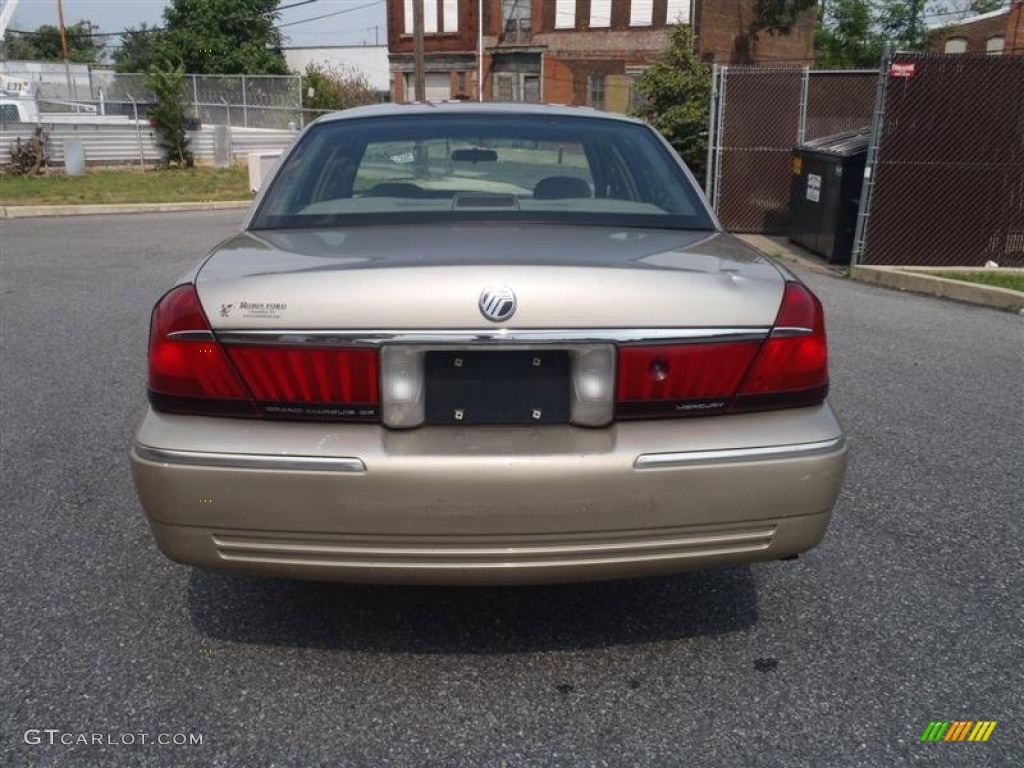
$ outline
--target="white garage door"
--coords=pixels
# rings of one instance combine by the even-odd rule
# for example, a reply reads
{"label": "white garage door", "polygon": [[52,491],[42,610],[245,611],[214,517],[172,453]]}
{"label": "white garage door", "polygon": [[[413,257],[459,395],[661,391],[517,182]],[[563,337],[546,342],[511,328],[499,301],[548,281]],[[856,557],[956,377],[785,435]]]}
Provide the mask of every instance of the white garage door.
{"label": "white garage door", "polygon": [[[451,100],[450,73],[426,73],[425,78],[426,101],[444,101]],[[406,73],[406,92],[408,101],[415,101],[415,76],[411,73]]]}

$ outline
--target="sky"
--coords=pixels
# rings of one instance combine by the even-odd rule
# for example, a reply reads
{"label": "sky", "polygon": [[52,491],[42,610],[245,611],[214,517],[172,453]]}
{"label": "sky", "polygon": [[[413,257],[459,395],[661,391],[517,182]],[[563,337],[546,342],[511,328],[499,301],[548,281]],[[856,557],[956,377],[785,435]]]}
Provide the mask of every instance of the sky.
{"label": "sky", "polygon": [[[279,24],[283,25],[331,13],[344,12],[338,15],[282,28],[282,33],[286,35],[286,46],[317,46],[374,44],[376,37],[382,45],[386,45],[385,0],[313,0],[301,6],[282,11]],[[63,0],[65,23],[69,25],[85,18],[98,26],[100,32],[118,32],[129,26],[136,26],[143,22],[153,25],[161,25],[163,8],[168,4],[165,0]],[[57,0],[20,0],[10,26],[18,30],[33,30],[41,24],[57,24]],[[300,0],[281,0],[281,6],[294,4]],[[109,41],[115,45],[116,37]],[[10,0],[0,0],[1,5]]]}

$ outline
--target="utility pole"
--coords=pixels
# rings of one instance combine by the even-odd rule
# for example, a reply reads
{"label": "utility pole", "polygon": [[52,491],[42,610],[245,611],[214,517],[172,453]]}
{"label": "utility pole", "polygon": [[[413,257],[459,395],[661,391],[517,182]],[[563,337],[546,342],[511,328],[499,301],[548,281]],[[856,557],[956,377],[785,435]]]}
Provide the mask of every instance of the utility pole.
{"label": "utility pole", "polygon": [[483,4],[483,0],[478,0],[477,14],[478,20],[477,63],[477,87],[478,85],[477,101],[482,103],[484,86],[483,79],[483,52],[484,48],[483,44],[484,26],[483,14],[484,10]]}
{"label": "utility pole", "polygon": [[68,47],[62,5],[62,0],[57,0],[57,4],[59,27],[60,36],[61,40],[62,56],[64,64],[67,84],[67,97],[69,101],[75,100],[76,94],[73,93],[73,89],[68,58]]}
{"label": "utility pole", "polygon": [[424,9],[423,0],[413,0],[414,51],[414,66],[415,98],[416,102],[426,102],[424,62]]}

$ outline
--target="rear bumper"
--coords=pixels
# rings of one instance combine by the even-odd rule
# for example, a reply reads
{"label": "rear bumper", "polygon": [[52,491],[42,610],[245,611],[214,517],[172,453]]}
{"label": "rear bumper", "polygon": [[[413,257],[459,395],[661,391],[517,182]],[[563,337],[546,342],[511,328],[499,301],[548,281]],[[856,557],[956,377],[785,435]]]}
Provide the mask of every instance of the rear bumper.
{"label": "rear bumper", "polygon": [[139,429],[131,463],[138,492],[158,545],[172,559],[200,566],[268,575],[334,580],[409,583],[526,583],[616,578],[783,557],[812,548],[823,536],[845,472],[846,448],[832,412],[825,405],[807,409],[677,421],[619,423],[603,431],[570,427],[425,429],[397,433],[372,425],[337,425],[258,422],[149,413]]}

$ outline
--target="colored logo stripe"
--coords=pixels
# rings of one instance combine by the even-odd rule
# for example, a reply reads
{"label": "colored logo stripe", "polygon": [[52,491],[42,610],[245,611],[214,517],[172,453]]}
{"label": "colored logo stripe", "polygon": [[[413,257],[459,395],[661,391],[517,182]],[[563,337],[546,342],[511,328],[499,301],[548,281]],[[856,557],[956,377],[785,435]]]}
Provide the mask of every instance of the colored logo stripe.
{"label": "colored logo stripe", "polygon": [[921,737],[921,742],[931,742],[941,740],[943,736],[946,732],[950,725],[949,721],[931,721]]}
{"label": "colored logo stripe", "polygon": [[930,721],[920,738],[920,742],[936,742],[940,741],[953,742],[974,741],[988,741],[998,721]]}
{"label": "colored logo stripe", "polygon": [[966,736],[970,727],[973,725],[973,721],[954,721],[951,726],[944,739],[944,741],[962,741]]}
{"label": "colored logo stripe", "polygon": [[987,741],[994,729],[997,723],[996,721],[979,721],[968,738],[968,741]]}

